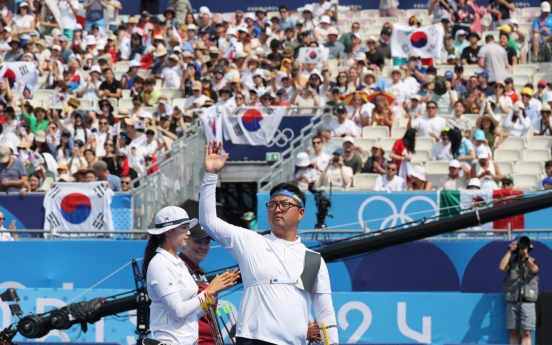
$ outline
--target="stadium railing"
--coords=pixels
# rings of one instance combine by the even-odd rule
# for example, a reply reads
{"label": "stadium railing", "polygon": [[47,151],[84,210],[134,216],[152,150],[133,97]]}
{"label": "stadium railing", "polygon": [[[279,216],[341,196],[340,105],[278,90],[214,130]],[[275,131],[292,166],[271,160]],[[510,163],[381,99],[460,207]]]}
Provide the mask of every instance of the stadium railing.
{"label": "stadium railing", "polygon": [[290,145],[289,148],[282,152],[280,160],[273,164],[270,168],[269,172],[257,181],[257,192],[268,192],[274,186],[283,182],[288,182],[290,170],[294,167],[296,156],[299,152],[306,152],[313,136],[317,134],[318,128],[323,124],[328,124],[332,119],[332,111],[331,107],[327,106],[318,108],[319,110],[315,112],[308,125],[302,129],[300,135],[293,140]]}

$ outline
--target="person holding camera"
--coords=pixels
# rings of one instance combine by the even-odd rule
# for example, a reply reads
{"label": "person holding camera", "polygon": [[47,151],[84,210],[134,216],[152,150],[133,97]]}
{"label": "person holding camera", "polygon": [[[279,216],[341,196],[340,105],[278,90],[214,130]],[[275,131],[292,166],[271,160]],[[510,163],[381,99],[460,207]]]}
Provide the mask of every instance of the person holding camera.
{"label": "person holding camera", "polygon": [[540,265],[538,260],[529,256],[529,252],[533,249],[530,239],[526,236],[522,236],[518,241],[510,244],[507,252],[500,262],[499,269],[503,272],[507,272],[504,282],[504,294],[506,305],[506,321],[507,327],[510,331],[510,344],[514,344],[531,345],[531,331],[535,330],[536,322],[536,303],[538,296],[538,283],[539,279],[537,275]]}
{"label": "person holding camera", "polygon": [[334,153],[332,159],[320,176],[319,181],[320,186],[329,188],[330,184],[334,187],[338,187],[345,188],[350,186],[354,175],[353,169],[345,165],[344,160],[344,153],[342,149],[337,149]]}

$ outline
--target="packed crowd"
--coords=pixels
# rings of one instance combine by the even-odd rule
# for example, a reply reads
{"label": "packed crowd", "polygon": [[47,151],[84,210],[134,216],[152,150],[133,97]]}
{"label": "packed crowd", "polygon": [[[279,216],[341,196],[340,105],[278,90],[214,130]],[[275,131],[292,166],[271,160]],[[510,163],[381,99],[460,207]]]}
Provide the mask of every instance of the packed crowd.
{"label": "packed crowd", "polygon": [[[445,31],[442,59],[424,60],[412,52],[404,62],[394,58],[390,46],[393,22],[383,24],[379,37],[370,36],[363,40],[359,21],[352,22],[350,30],[337,29],[340,13],[358,10],[323,0],[294,10],[281,5],[277,14],[269,15],[262,7],[254,13],[218,14],[203,5],[195,15],[187,1],[171,1],[162,14],[149,13],[145,0],[140,16],[120,17],[117,12],[123,8],[117,0],[74,0],[48,5],[43,1],[19,2],[15,14],[0,0],[1,55],[4,63],[26,62],[34,66],[29,72],[38,74],[39,85],[17,85],[6,75],[0,81],[0,191],[19,192],[48,190],[53,182],[108,180],[115,191],[130,189],[129,179],[155,172],[157,167],[147,168],[166,155],[174,141],[181,137],[205,108],[220,104],[231,109],[242,106],[331,106],[336,119],[314,140],[309,162],[314,170],[305,176],[295,172],[291,178],[297,183],[320,181],[323,185],[333,178],[327,157],[319,158],[321,144],[326,154],[333,155],[337,151],[328,149],[330,137],[347,137],[337,164],[351,165],[352,172],[343,173],[341,185],[349,186],[352,174],[363,172],[386,174],[394,170],[405,179],[405,188],[418,189],[422,169],[406,163],[415,152],[415,137],[433,137],[436,142],[431,159],[458,160],[459,172],[468,183],[468,177],[501,181],[499,170],[487,178],[481,174],[492,164],[492,152],[508,137],[551,134],[549,96],[552,85],[542,81],[535,87],[529,83],[518,93],[506,72],[510,65],[525,62],[522,42],[526,41],[512,13],[514,6],[513,0],[492,0],[486,10],[496,19],[492,23],[501,31],[498,44],[490,34],[480,46],[480,17],[485,10],[468,1],[430,0],[428,12]],[[355,151],[354,138],[362,135],[362,128],[379,126],[390,129],[401,125],[409,128],[387,156],[376,144],[369,153]],[[532,45],[546,41],[552,26],[549,2],[541,5],[542,13],[534,22]],[[301,48],[320,48],[329,58],[317,64],[301,63]],[[397,1],[382,1],[381,16],[397,16]],[[466,64],[478,64],[484,70],[476,75],[463,75]],[[480,114],[475,133],[463,114]],[[439,76],[436,66],[450,64],[450,70]],[[417,18],[409,18],[410,25],[421,25]],[[387,76],[383,69],[393,64]],[[49,92],[46,100],[37,96]],[[297,161],[306,163],[303,154]]]}

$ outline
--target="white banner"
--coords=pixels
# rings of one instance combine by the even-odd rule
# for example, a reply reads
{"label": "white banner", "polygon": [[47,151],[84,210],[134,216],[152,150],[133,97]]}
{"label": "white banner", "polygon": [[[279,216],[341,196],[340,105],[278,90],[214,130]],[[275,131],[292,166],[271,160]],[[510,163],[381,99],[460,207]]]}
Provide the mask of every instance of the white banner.
{"label": "white banner", "polygon": [[226,114],[227,110],[225,107],[219,106],[211,106],[204,111],[201,117],[203,123],[205,135],[207,141],[215,140],[221,142],[223,138],[223,123],[222,118],[224,114]]}
{"label": "white banner", "polygon": [[394,24],[391,39],[391,50],[393,57],[406,58],[413,51],[419,54],[421,58],[439,58],[441,50],[444,35],[444,31],[441,24],[423,26],[419,28],[398,24]]}
{"label": "white banner", "polygon": [[329,49],[324,47],[306,47],[299,49],[299,61],[302,63],[310,63],[317,64],[327,60],[329,56]]}
{"label": "white banner", "polygon": [[0,78],[4,78],[8,80],[12,89],[15,89],[21,93],[22,93],[24,89],[26,84],[31,85],[35,90],[38,84],[38,70],[36,64],[33,62],[9,62],[5,63],[0,71]]}
{"label": "white banner", "polygon": [[231,141],[235,144],[258,146],[269,145],[288,107],[257,107],[255,108],[238,108],[232,112],[226,109],[226,113],[223,117],[225,139]]}
{"label": "white banner", "polygon": [[110,206],[114,193],[105,180],[100,182],[78,183],[55,183],[54,187],[47,192],[44,199],[43,205],[45,209],[45,215],[44,230],[53,230],[54,235],[58,230],[84,231],[113,231],[113,221]]}
{"label": "white banner", "polygon": [[[50,10],[56,21],[59,25],[62,32],[65,28],[63,27],[63,23],[59,6],[58,5],[55,0],[45,0],[45,4],[47,5]],[[45,13],[43,10],[43,18],[45,17]],[[75,29],[73,28],[66,28],[69,29]]]}

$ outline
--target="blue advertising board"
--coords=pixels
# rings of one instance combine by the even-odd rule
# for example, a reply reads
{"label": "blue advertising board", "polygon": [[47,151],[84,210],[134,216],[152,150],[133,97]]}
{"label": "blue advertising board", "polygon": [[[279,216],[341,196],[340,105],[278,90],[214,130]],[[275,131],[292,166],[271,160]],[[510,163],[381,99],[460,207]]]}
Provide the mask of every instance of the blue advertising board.
{"label": "blue advertising board", "polygon": [[[43,204],[45,193],[30,193],[23,197],[18,194],[4,194],[0,195],[0,211],[3,212],[6,219],[5,224],[6,229],[13,219],[15,220],[17,229],[44,229],[44,223],[45,211]],[[127,193],[116,193],[113,198],[110,206],[113,219],[114,230],[128,230],[132,228],[131,194]]]}
{"label": "blue advertising board", "polygon": [[[422,293],[333,293],[332,297],[338,325],[340,343],[350,344],[365,343],[424,343],[428,344],[465,343],[508,344],[508,332],[505,328],[505,305],[501,294]],[[78,325],[71,329],[52,331],[42,339],[26,339],[19,335],[14,338],[15,341],[38,341],[57,342],[70,340],[76,342],[114,342],[126,345],[136,344],[135,325],[135,311],[121,313],[118,317],[107,317],[96,323],[88,326],[88,332],[82,333],[78,331]],[[25,314],[42,312],[62,307],[70,303],[92,300],[91,298],[113,296],[126,290],[92,290],[79,297],[84,291],[80,289],[19,289],[18,293],[21,299],[21,307]],[[220,293],[219,302],[232,305],[235,313],[239,313],[241,291]],[[18,320],[11,316],[7,303],[0,301],[0,324],[3,328]],[[231,325],[225,316],[226,324]],[[225,338],[227,333],[223,331]]]}
{"label": "blue advertising board", "polygon": [[[290,9],[296,9],[314,1],[297,2],[290,0],[267,0],[260,3],[253,0],[226,1],[210,0],[204,0],[200,2],[196,1],[191,1],[194,12],[198,12],[200,6],[206,6],[214,13],[234,12],[240,10],[247,12],[255,12],[256,9],[262,7],[269,11],[278,11],[279,5],[285,5]],[[360,10],[367,9],[377,10],[379,6],[379,1],[340,0],[339,5],[351,6]],[[429,2],[420,0],[401,0],[399,3],[399,9],[426,9]],[[134,15],[139,13],[140,8],[137,4],[137,0],[120,0],[123,7],[122,14],[130,14]],[[540,1],[536,0],[529,0],[523,2],[519,1],[515,1],[516,8],[525,7],[540,7]],[[168,0],[159,0],[159,10],[161,14],[167,6]],[[479,5],[486,6],[486,2]]]}
{"label": "blue advertising board", "polygon": [[284,116],[280,124],[270,145],[266,146],[237,145],[228,140],[224,140],[224,148],[227,153],[229,153],[229,160],[265,160],[266,158],[265,154],[268,152],[277,152],[281,153],[290,147],[291,142],[301,134],[301,130],[309,124],[313,116]]}
{"label": "blue advertising board", "polygon": [[[502,293],[504,273],[498,270],[498,264],[506,252],[509,241],[462,241],[440,242],[419,241],[395,246],[327,264],[331,279],[332,292],[452,292],[475,293]],[[134,289],[134,277],[131,266],[131,260],[136,258],[140,266],[146,245],[146,241],[102,241],[98,240],[46,241],[28,241],[0,242],[0,253],[11,260],[0,266],[0,286],[10,285],[21,288],[61,288],[66,287],[84,289],[94,286],[101,289]],[[552,290],[552,241],[533,241],[534,248],[530,255],[540,261],[539,286],[540,291]],[[236,261],[222,248],[213,241],[209,254],[201,265],[209,275],[237,265]],[[315,241],[304,241],[304,245],[315,250],[322,248],[322,243]]]}
{"label": "blue advertising board", "polygon": [[[395,192],[391,193],[381,192],[334,192],[332,196],[330,213],[335,217],[326,219],[326,223],[329,229],[340,230],[358,230],[363,229],[363,223],[367,221],[367,230],[380,230],[414,221],[421,221],[438,215],[438,192]],[[551,227],[548,221],[552,209],[546,209],[525,214],[525,229],[547,229]],[[299,226],[300,231],[313,229],[316,222],[316,207],[313,194],[307,191],[307,204],[304,217]],[[269,201],[269,193],[257,193],[257,217],[259,229],[269,229],[265,204]]]}

